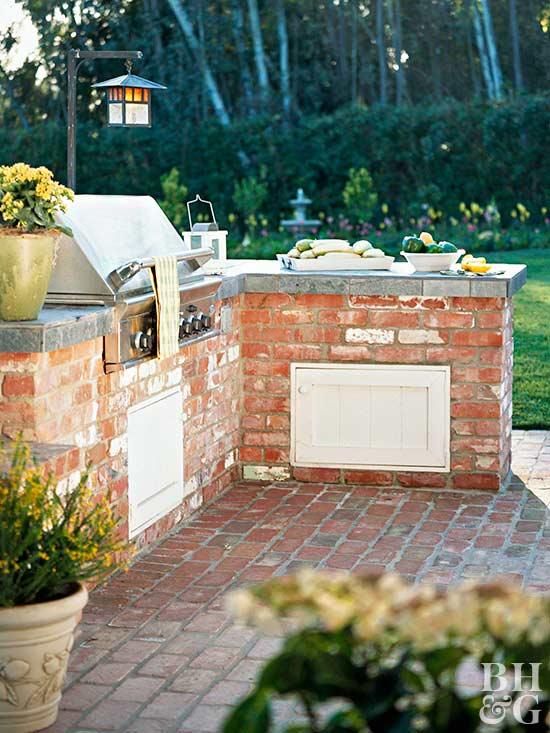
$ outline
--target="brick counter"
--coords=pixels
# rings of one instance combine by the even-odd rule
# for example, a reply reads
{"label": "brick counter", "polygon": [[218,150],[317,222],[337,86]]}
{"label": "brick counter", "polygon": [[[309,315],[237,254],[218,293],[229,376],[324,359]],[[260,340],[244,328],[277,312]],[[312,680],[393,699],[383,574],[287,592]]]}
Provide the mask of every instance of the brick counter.
{"label": "brick counter", "polygon": [[[409,487],[413,486],[464,489],[497,489],[507,479],[511,461],[512,354],[512,299],[498,298],[345,295],[327,294],[251,293],[243,295],[242,324],[243,389],[242,444],[240,454],[245,478],[290,477],[299,480]],[[446,473],[291,467],[289,463],[290,395],[290,365],[294,362],[313,362],[381,364],[451,364],[451,472]]]}
{"label": "brick counter", "polygon": [[[232,311],[221,331],[183,348],[178,355],[161,361],[154,360],[106,376],[103,369],[103,337],[112,327],[110,310],[83,313],[57,310],[30,324],[2,324],[0,344],[0,428],[3,435],[43,443],[77,447],[54,465],[62,490],[75,485],[87,463],[91,465],[91,482],[98,494],[110,489],[122,518],[128,517],[128,409],[175,386],[181,387],[184,424],[184,469],[185,499],[182,505],[144,531],[136,541],[148,544],[240,477],[256,480],[288,479],[401,487],[497,490],[508,478],[511,454],[512,376],[512,296],[525,282],[525,267],[508,266],[504,276],[479,279],[412,274],[399,267],[391,273],[348,273],[309,275],[281,272],[276,263],[248,262],[232,265],[224,276],[214,325],[221,329],[221,308]],[[290,463],[290,368],[292,363],[439,365],[450,366],[450,471],[426,471],[292,467]]]}
{"label": "brick counter", "polygon": [[139,538],[140,544],[146,544],[161,536],[179,520],[225,489],[238,475],[240,381],[238,297],[219,303],[214,323],[219,326],[221,307],[232,309],[232,330],[187,346],[176,356],[161,360],[152,360],[125,370],[105,375],[103,369],[103,338],[96,338],[65,348],[39,353],[0,353],[0,422],[2,434],[11,438],[21,434],[26,440],[76,446],[79,450],[70,452],[71,461],[55,466],[61,491],[76,485],[85,466],[91,464],[90,484],[101,494],[110,488],[118,513],[126,520],[128,515],[127,446],[128,408],[171,387],[181,385],[185,435],[184,466],[185,499],[182,506],[147,529]]}

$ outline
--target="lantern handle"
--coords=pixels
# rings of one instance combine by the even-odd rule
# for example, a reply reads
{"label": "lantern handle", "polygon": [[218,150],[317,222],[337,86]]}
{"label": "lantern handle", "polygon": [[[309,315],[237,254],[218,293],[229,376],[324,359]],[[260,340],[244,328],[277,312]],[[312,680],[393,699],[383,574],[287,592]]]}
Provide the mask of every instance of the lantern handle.
{"label": "lantern handle", "polygon": [[217,227],[217,223],[212,203],[208,200],[203,199],[200,195],[197,194],[194,199],[186,202],[187,209],[190,228],[191,232],[193,229],[193,224],[191,212],[191,205],[195,203],[203,203],[209,205],[211,213],[212,221]]}

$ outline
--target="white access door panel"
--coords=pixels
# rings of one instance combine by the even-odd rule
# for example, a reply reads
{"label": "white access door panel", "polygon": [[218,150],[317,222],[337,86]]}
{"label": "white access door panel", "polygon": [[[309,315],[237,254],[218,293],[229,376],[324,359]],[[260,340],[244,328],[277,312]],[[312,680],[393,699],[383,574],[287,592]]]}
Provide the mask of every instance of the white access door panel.
{"label": "white access door panel", "polygon": [[323,466],[357,468],[381,468],[448,471],[450,462],[450,367],[319,364],[292,364],[292,410],[291,462],[298,466]]}
{"label": "white access door panel", "polygon": [[163,393],[130,409],[128,416],[129,535],[134,536],[179,505],[183,499],[183,444],[182,399],[180,389]]}

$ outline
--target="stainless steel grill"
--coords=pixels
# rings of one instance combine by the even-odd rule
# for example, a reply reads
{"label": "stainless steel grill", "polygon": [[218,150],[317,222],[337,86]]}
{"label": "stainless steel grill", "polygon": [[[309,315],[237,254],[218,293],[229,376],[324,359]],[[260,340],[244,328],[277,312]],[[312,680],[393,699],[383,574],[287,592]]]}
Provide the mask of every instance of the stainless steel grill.
{"label": "stainless steel grill", "polygon": [[202,337],[212,329],[215,296],[221,282],[221,278],[205,277],[198,269],[212,257],[211,249],[185,250],[182,239],[154,200],[149,197],[78,195],[65,214],[59,216],[59,223],[73,231],[71,237],[63,234],[46,301],[52,304],[102,305],[115,307],[116,331],[105,338],[105,371],[110,372],[153,358],[156,354],[156,300],[148,270],[153,266],[155,255],[171,255],[177,257],[180,292],[180,344]]}

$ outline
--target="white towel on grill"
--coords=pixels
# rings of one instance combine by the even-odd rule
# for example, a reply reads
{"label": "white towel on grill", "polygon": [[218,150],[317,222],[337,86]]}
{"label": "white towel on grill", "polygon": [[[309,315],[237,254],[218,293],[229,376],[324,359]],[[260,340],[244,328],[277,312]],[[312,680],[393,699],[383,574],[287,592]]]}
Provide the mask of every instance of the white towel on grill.
{"label": "white towel on grill", "polygon": [[154,265],[150,270],[157,303],[157,358],[165,358],[178,352],[179,310],[180,306],[179,285],[176,256],[155,256]]}

